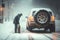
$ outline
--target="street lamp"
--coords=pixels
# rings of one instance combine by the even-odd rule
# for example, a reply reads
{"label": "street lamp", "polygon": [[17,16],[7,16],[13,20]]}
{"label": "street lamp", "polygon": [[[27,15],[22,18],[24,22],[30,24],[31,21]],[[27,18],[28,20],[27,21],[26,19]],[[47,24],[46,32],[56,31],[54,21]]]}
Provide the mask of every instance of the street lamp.
{"label": "street lamp", "polygon": [[4,9],[4,7],[0,6],[0,11],[1,13]]}

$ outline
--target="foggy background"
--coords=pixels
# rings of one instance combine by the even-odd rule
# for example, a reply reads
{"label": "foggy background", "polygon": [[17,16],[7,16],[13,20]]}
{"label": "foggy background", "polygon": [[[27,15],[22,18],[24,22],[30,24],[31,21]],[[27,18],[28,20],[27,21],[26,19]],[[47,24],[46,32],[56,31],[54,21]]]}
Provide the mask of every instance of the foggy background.
{"label": "foggy background", "polygon": [[[60,15],[59,17],[60,13],[60,1],[58,0],[3,0],[3,3],[5,6],[5,8],[3,12],[4,12],[4,21],[8,21],[14,19],[15,16],[19,13],[23,13],[23,18],[26,18],[24,17],[29,15],[32,8],[49,8],[54,12],[56,19],[60,19]],[[0,0],[0,6],[2,2],[2,0]]]}

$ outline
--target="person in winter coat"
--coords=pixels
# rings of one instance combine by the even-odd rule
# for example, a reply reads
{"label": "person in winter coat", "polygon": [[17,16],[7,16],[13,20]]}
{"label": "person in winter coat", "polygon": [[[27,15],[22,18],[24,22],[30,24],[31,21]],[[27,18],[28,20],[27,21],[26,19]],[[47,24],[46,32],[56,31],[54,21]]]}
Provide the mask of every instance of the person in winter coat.
{"label": "person in winter coat", "polygon": [[15,17],[13,22],[15,26],[15,32],[16,34],[18,29],[18,33],[20,33],[20,29],[19,31],[20,27],[19,23],[20,25],[19,21],[22,15],[22,13],[19,14]]}

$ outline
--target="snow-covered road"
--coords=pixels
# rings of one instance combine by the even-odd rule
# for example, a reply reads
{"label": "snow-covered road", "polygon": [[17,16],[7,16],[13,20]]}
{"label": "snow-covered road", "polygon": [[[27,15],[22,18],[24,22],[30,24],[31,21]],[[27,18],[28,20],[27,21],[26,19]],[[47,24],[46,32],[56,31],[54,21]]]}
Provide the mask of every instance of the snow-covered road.
{"label": "snow-covered road", "polygon": [[[14,24],[13,24],[13,21],[5,22],[6,23],[0,24],[0,40],[29,40],[29,37],[30,39],[34,39],[34,40],[52,40],[53,39],[59,40],[60,39],[60,37],[54,35],[54,38],[53,38],[53,34],[51,33],[51,34],[47,33],[44,34],[44,33],[42,34],[42,33],[31,33],[31,32],[27,32],[27,30],[26,30],[26,21],[24,22],[24,20],[22,20],[20,25],[21,25],[21,33],[14,33]],[[60,25],[59,25],[60,23],[59,20],[55,22],[56,23],[56,32],[60,32],[60,27],[59,27]],[[58,34],[57,35],[58,35]],[[31,37],[31,38],[30,37]]]}

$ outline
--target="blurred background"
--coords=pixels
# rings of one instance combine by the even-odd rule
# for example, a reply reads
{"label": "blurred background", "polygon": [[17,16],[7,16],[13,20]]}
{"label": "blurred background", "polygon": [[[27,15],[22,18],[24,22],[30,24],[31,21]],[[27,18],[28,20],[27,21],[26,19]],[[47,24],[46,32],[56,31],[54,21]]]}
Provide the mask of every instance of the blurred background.
{"label": "blurred background", "polygon": [[[11,20],[19,13],[23,13],[24,16],[27,16],[33,7],[34,8],[48,8],[52,9],[53,13],[54,12],[56,19],[58,19],[59,21],[60,17],[59,14],[60,16],[60,1],[58,0],[0,0],[0,7],[1,5],[4,9],[3,10],[3,15],[4,15],[3,19],[6,21]],[[0,11],[1,11],[1,10],[0,9]]]}
{"label": "blurred background", "polygon": [[[6,36],[6,34],[5,33],[14,33],[14,24],[13,24],[13,20],[14,18],[18,13],[22,13],[24,15],[21,18],[20,22],[22,23],[20,24],[21,25],[21,32],[23,32],[23,33],[27,33],[27,30],[26,30],[26,20],[27,19],[26,16],[28,16],[30,14],[30,12],[32,8],[50,8],[54,12],[55,18],[56,20],[55,20],[56,22],[55,23],[57,24],[55,25],[56,26],[56,32],[60,32],[60,0],[0,0],[0,35],[1,37],[0,38],[3,38],[3,36],[1,35],[2,32],[4,34],[4,36]],[[44,39],[45,37],[43,37]],[[50,36],[52,36],[50,35]],[[49,34],[48,34],[49,35]],[[44,35],[43,35],[44,36]],[[13,36],[12,36],[13,37]],[[13,40],[13,39],[12,39]],[[45,40],[45,39],[44,40]],[[48,39],[47,39],[48,40]]]}

